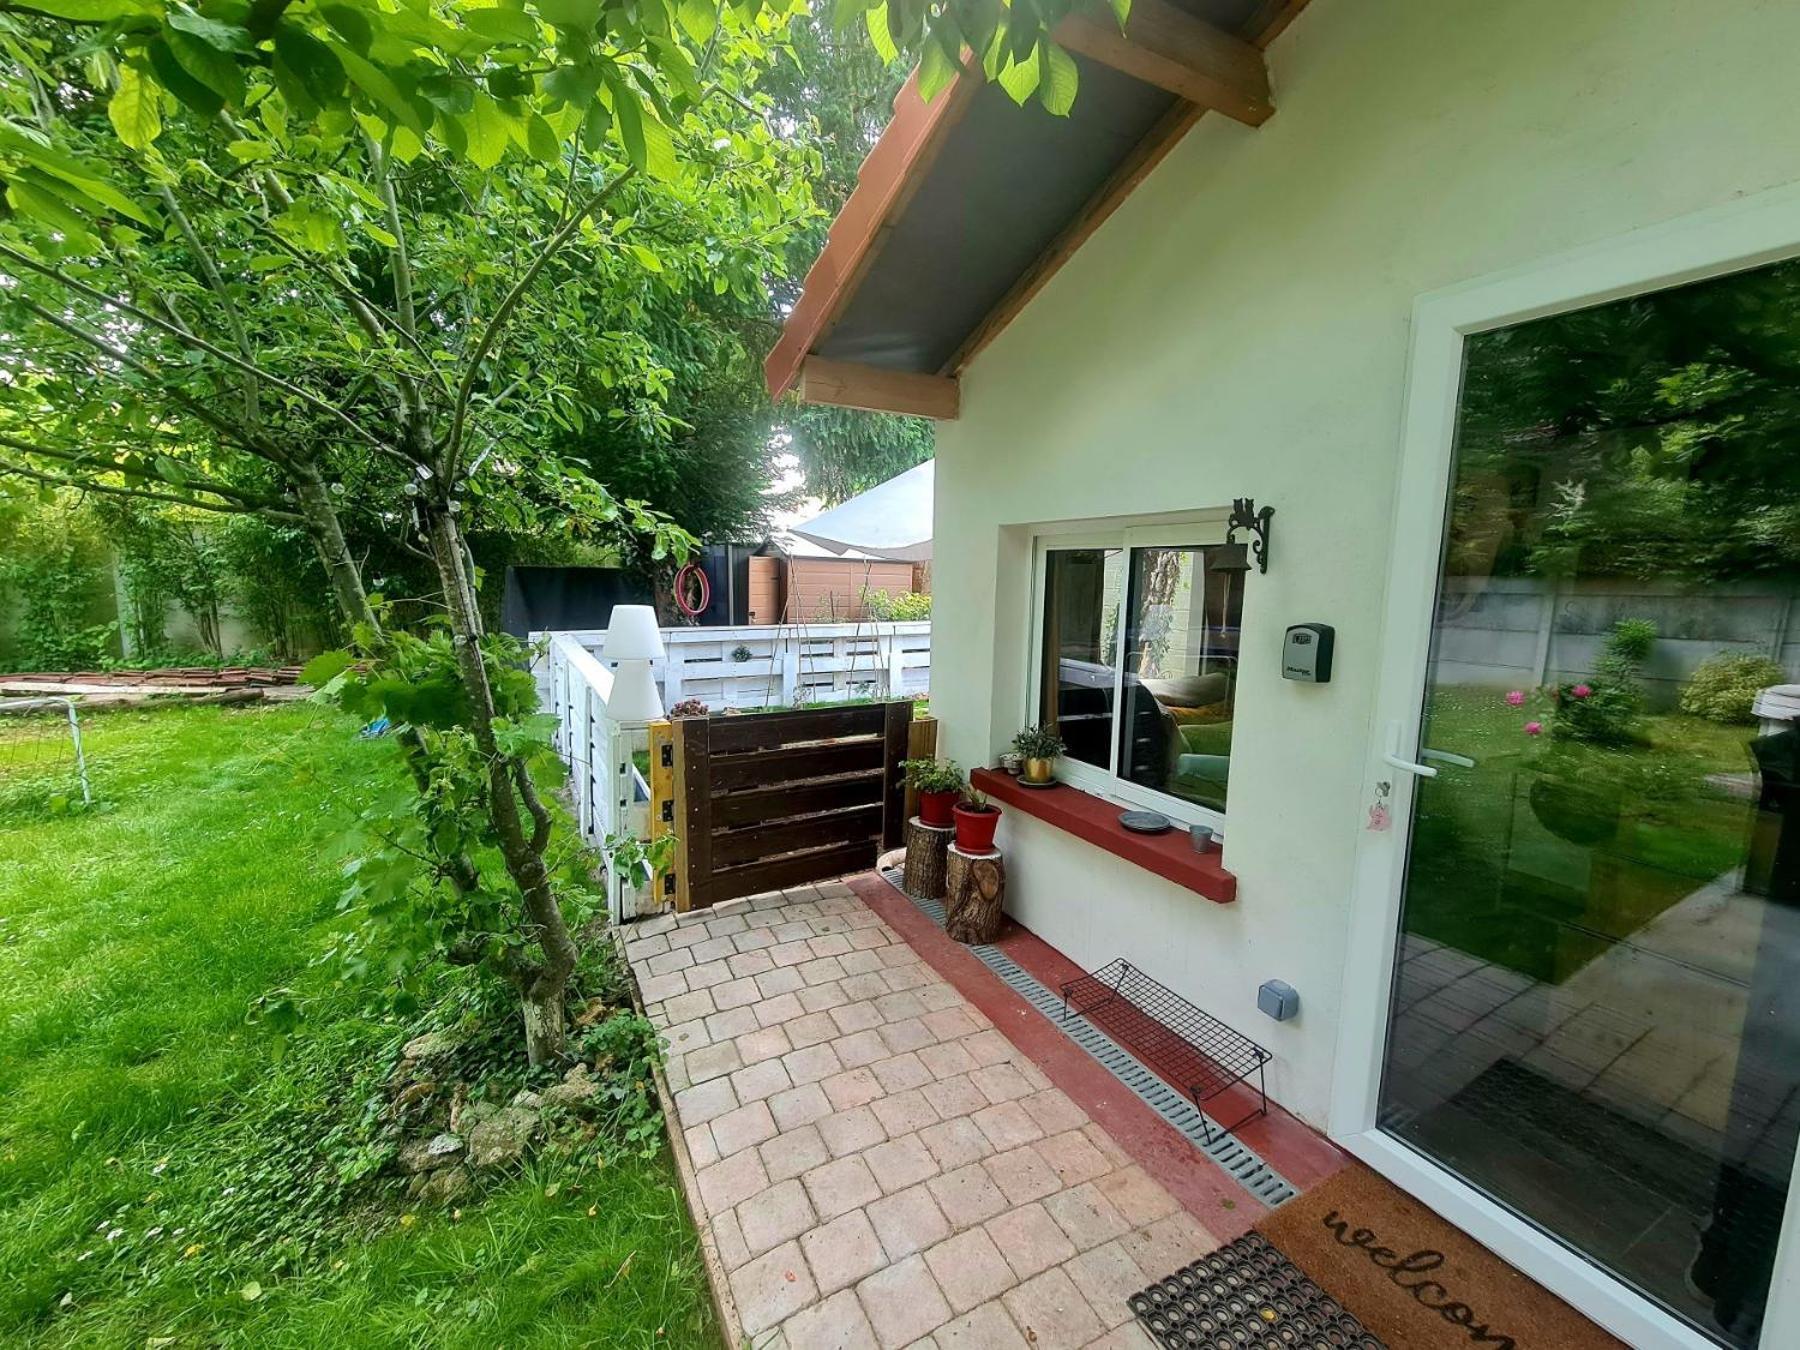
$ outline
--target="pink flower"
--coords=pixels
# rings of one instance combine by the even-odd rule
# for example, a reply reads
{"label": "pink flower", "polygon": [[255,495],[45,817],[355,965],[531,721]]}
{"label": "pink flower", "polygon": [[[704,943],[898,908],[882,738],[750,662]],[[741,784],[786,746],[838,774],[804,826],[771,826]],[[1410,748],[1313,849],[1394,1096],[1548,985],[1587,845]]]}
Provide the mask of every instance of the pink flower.
{"label": "pink flower", "polygon": [[1505,700],[1509,706],[1518,707],[1523,705],[1526,699],[1526,696],[1523,690],[1513,690],[1506,693]]}
{"label": "pink flower", "polygon": [[1526,734],[1534,737],[1542,734],[1544,730],[1542,722],[1534,720],[1526,723],[1523,728]]}
{"label": "pink flower", "polygon": [[1585,699],[1591,696],[1593,690],[1591,686],[1585,683],[1580,683],[1573,686],[1570,692],[1572,696],[1578,699]]}

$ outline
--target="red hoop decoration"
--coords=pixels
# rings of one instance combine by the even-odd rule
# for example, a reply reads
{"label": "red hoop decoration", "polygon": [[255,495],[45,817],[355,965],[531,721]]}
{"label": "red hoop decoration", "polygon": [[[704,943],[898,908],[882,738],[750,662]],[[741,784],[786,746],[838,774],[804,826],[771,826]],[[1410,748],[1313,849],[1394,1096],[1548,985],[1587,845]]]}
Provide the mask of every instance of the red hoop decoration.
{"label": "red hoop decoration", "polygon": [[[711,598],[711,581],[702,567],[695,563],[687,563],[679,570],[675,578],[673,587],[675,603],[682,613],[691,618],[699,617],[709,607]],[[689,594],[690,587],[696,597],[690,601]]]}

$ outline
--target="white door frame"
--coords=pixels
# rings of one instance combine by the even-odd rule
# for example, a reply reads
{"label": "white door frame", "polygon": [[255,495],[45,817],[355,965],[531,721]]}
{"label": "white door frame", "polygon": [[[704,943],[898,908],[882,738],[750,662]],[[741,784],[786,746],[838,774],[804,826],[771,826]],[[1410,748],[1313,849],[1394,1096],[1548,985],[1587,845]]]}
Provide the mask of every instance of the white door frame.
{"label": "white door frame", "polygon": [[[1415,305],[1377,696],[1364,801],[1382,780],[1393,783],[1391,829],[1361,834],[1355,864],[1330,1128],[1333,1139],[1637,1350],[1693,1350],[1716,1345],[1583,1258],[1375,1126],[1413,800],[1413,776],[1382,759],[1386,751],[1408,760],[1416,758],[1442,546],[1465,337],[1495,328],[1800,256],[1800,184],[1793,184],[1522,268],[1423,296]],[[1799,1174],[1789,1192],[1761,1346],[1800,1346],[1800,1179]]]}

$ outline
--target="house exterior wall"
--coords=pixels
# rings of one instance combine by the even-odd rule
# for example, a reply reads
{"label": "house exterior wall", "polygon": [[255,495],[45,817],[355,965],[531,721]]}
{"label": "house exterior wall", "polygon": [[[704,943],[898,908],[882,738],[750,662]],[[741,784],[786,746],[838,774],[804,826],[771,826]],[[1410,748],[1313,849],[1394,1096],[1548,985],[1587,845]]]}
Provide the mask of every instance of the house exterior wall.
{"label": "house exterior wall", "polygon": [[[1126,956],[1273,1049],[1272,1095],[1321,1128],[1329,1107],[1354,849],[1363,823],[1411,308],[1416,296],[1800,179],[1800,139],[1792,135],[1792,52],[1800,48],[1800,4],[1748,3],[1723,8],[1676,0],[1516,0],[1483,6],[1470,0],[1316,0],[1269,52],[1278,114],[1257,131],[1208,116],[963,376],[961,419],[938,428],[932,701],[945,753],[967,764],[991,762],[1027,714],[1031,529],[1046,522],[1215,509],[1242,495],[1276,508],[1270,573],[1248,578],[1224,862],[1240,879],[1237,903],[1220,907],[1014,811],[1002,822],[1013,912],[1034,930],[1084,964]],[[1336,669],[1331,684],[1309,688],[1279,679],[1280,632],[1303,620],[1337,625]],[[1299,988],[1301,1015],[1279,1025],[1255,1013],[1256,985],[1273,976]]]}

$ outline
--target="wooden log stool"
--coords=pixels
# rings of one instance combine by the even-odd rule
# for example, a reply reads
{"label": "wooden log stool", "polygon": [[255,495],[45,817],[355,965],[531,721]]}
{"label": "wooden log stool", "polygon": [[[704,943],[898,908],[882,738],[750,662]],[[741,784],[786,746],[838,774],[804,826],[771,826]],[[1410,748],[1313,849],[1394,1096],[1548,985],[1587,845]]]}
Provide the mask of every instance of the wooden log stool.
{"label": "wooden log stool", "polygon": [[967,853],[952,845],[947,850],[946,868],[945,933],[952,939],[965,944],[987,944],[997,939],[1002,925],[1005,878],[1003,858],[999,852]]}
{"label": "wooden log stool", "polygon": [[953,836],[953,827],[927,825],[918,816],[908,819],[905,830],[905,844],[906,854],[901,888],[910,896],[925,899],[940,899],[945,895],[946,875],[946,854]]}

